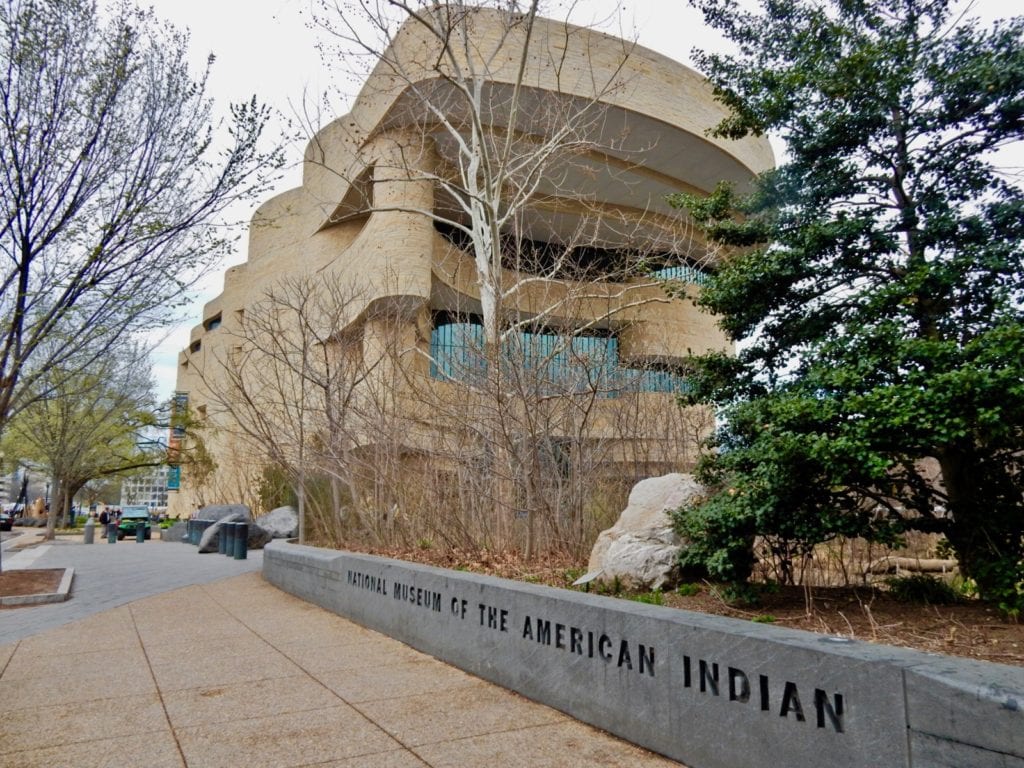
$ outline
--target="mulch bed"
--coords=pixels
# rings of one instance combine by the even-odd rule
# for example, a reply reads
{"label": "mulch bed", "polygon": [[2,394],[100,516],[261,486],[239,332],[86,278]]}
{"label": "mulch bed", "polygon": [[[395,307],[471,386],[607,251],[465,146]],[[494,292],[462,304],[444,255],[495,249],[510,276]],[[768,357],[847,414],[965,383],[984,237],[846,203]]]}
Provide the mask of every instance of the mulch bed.
{"label": "mulch bed", "polygon": [[[947,605],[901,602],[883,588],[816,587],[809,591],[801,587],[776,587],[760,590],[755,606],[727,602],[722,585],[702,583],[685,586],[684,595],[674,591],[655,594],[623,591],[613,597],[651,602],[668,607],[707,613],[814,632],[1024,667],[1024,623],[1007,620],[994,605],[975,600],[965,600]],[[446,568],[462,570],[569,589],[573,580],[583,573],[584,568],[570,559],[546,558],[543,563],[528,563],[516,555],[441,551],[433,549],[388,549],[360,546],[352,550]]]}
{"label": "mulch bed", "polygon": [[[33,595],[35,594],[56,592],[66,569],[60,568],[58,569],[27,569],[7,570],[0,572],[0,597]],[[17,608],[23,606],[4,606],[3,610]]]}

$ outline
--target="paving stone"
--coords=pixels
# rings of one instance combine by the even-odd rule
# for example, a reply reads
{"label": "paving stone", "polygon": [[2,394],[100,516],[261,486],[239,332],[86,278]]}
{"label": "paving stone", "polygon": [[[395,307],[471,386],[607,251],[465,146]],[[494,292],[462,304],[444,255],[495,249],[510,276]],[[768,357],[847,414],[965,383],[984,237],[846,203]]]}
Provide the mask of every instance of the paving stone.
{"label": "paving stone", "polygon": [[[74,567],[75,579],[71,599],[61,603],[3,612],[3,620],[0,624],[0,644],[6,644],[125,605],[130,602],[180,588],[260,570],[262,562],[262,550],[251,552],[246,560],[198,555],[195,548],[178,543],[154,541],[141,545],[123,542],[113,545],[84,545],[78,542],[58,541],[36,560],[32,567]],[[108,634],[106,647],[114,647],[125,641],[123,633]],[[102,642],[102,637],[96,636],[90,642]]]}
{"label": "paving stone", "polygon": [[221,722],[279,715],[335,707],[341,703],[338,697],[316,680],[306,675],[300,675],[235,684],[201,687],[163,693],[168,718],[175,728],[204,725]]}
{"label": "paving stone", "polygon": [[205,688],[274,678],[295,676],[301,672],[300,668],[276,651],[271,650],[239,656],[228,651],[230,645],[224,645],[225,652],[216,654],[186,654],[180,659],[152,665],[152,672],[161,691],[174,691],[192,688]]}
{"label": "paving stone", "polygon": [[93,671],[97,674],[102,674],[114,664],[121,666],[122,662],[131,670],[128,674],[149,674],[144,653],[140,645],[133,648],[119,649],[115,654],[108,650],[71,653],[59,650],[49,654],[31,653],[20,649],[14,655],[0,677],[4,682],[35,677],[60,677],[77,674],[82,669]]}
{"label": "paving stone", "polygon": [[479,680],[449,665],[425,657],[419,662],[377,664],[348,669],[319,672],[318,676],[321,682],[347,702],[355,703],[448,691],[480,684]]}
{"label": "paving stone", "polygon": [[[6,713],[0,721],[0,756],[10,753],[94,741],[98,739],[158,732],[162,730],[171,733],[159,696],[155,693],[139,696],[124,696],[113,702],[102,700],[76,706],[64,704],[40,707],[22,707]],[[0,757],[0,764],[4,764],[4,758]]]}
{"label": "paving stone", "polygon": [[13,655],[17,646],[13,643],[2,645],[0,645],[0,672],[1,674]]}
{"label": "paving stone", "polygon": [[0,679],[0,713],[46,704],[81,705],[106,699],[155,693],[156,689],[153,679],[145,665],[133,660],[123,666],[119,663],[110,663],[102,668],[82,668],[62,676],[49,675],[14,680]]}
{"label": "paving stone", "polygon": [[492,768],[497,765],[506,768],[665,768],[678,767],[678,763],[653,754],[576,722],[559,723],[418,746],[417,753],[434,768]]}
{"label": "paving stone", "polygon": [[341,705],[331,708],[187,728],[175,729],[189,768],[237,768],[240,764],[248,768],[288,768],[395,750],[401,745],[351,707]]}
{"label": "paving stone", "polygon": [[406,750],[398,750],[390,752],[364,755],[355,758],[316,764],[315,768],[430,768],[410,752]]}
{"label": "paving stone", "polygon": [[562,721],[566,717],[555,710],[539,705],[483,682],[478,682],[474,685],[429,694],[363,702],[359,704],[359,709],[405,745],[414,746]]}
{"label": "paving stone", "polygon": [[334,670],[346,670],[362,668],[371,664],[374,659],[387,659],[388,663],[416,662],[424,658],[423,654],[397,641],[374,633],[376,637],[370,636],[351,642],[333,642],[309,643],[309,635],[303,637],[307,642],[277,646],[281,651],[307,672],[315,675]]}
{"label": "paving stone", "polygon": [[191,636],[187,643],[183,644],[181,634],[171,634],[161,635],[154,633],[146,639],[148,662],[155,667],[162,667],[167,664],[194,665],[201,662],[202,657],[219,656],[224,649],[231,656],[241,658],[256,657],[276,652],[267,642],[235,621],[232,631],[212,636]]}
{"label": "paving stone", "polygon": [[112,739],[108,738],[12,753],[6,755],[0,763],[11,768],[142,768],[185,768],[185,763],[174,739],[169,732],[149,732],[135,736],[120,736]]}

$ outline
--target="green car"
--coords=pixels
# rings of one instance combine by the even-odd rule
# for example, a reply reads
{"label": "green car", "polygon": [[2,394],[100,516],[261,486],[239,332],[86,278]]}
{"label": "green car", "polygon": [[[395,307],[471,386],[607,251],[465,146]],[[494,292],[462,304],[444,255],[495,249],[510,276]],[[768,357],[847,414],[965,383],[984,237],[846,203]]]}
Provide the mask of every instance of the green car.
{"label": "green car", "polygon": [[144,538],[148,540],[151,538],[151,525],[149,508],[145,506],[127,506],[122,508],[121,516],[118,528],[117,536],[118,540],[123,540],[127,536],[135,537],[138,525],[144,525],[145,529]]}

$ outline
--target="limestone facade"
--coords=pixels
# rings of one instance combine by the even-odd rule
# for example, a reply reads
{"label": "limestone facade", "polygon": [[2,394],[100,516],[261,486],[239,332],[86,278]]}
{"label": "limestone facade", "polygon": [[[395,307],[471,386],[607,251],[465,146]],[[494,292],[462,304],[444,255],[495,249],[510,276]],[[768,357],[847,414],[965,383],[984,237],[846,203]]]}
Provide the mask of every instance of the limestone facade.
{"label": "limestone facade", "polygon": [[[723,179],[741,186],[774,163],[767,140],[728,141],[707,134],[725,115],[701,75],[659,54],[594,31],[538,19],[529,46],[500,13],[479,11],[463,24],[474,44],[446,63],[424,27],[406,23],[367,80],[349,112],[321,129],[306,147],[302,185],[266,201],[251,219],[248,261],[225,271],[222,294],[208,303],[179,359],[177,389],[187,395],[192,414],[211,423],[205,441],[217,465],[217,482],[201,490],[186,468],[168,504],[172,514],[187,515],[201,503],[241,502],[257,471],[223,403],[226,364],[243,350],[247,319],[274,286],[288,279],[305,279],[346,292],[334,336],[350,338],[365,369],[354,389],[389,388],[386,408],[407,419],[401,433],[409,451],[425,462],[451,427],[435,416],[439,402],[482,403],[483,394],[438,363],[438,332],[471,329],[482,312],[480,280],[470,240],[457,229],[472,222],[465,210],[466,166],[456,138],[475,116],[493,150],[507,137],[522,158],[524,145],[542,146],[561,130],[566,136],[502,233],[546,250],[545,264],[503,259],[496,282],[507,292],[500,305],[506,331],[521,326],[533,340],[574,333],[614,352],[614,365],[642,377],[672,377],[673,365],[689,354],[729,347],[713,319],[692,304],[702,270],[713,269],[716,256],[664,197],[679,190],[706,195]],[[594,429],[613,445],[610,455],[627,455],[648,441],[647,451],[673,451],[642,431],[624,436],[599,414]],[[480,83],[483,107],[475,115],[450,92],[454,73]],[[660,409],[673,408],[671,386],[641,393],[638,407],[656,417]],[[658,274],[690,281],[668,299]],[[604,259],[610,271],[599,275],[587,258]],[[601,396],[595,407],[608,409],[614,398]],[[569,253],[575,274],[558,260]],[[510,173],[509,187],[524,181]]]}

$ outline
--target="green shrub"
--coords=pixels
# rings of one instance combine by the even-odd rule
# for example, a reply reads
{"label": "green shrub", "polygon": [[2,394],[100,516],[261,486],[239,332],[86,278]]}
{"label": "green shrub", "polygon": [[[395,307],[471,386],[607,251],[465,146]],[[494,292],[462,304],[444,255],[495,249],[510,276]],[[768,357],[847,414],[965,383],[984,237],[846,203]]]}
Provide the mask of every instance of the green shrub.
{"label": "green shrub", "polygon": [[718,590],[718,595],[727,605],[734,606],[738,605],[746,607],[758,607],[761,603],[762,590],[756,585],[744,582],[734,582],[723,587]]}
{"label": "green shrub", "polygon": [[1024,560],[1015,563],[1012,558],[995,559],[987,563],[975,565],[973,572],[978,581],[984,580],[989,586],[983,597],[994,602],[1005,616],[1015,621],[1019,619],[1024,611]]}
{"label": "green shrub", "polygon": [[664,605],[664,598],[663,593],[659,590],[653,590],[653,591],[631,595],[629,599],[646,604],[657,605]]}
{"label": "green shrub", "polygon": [[586,573],[585,569],[581,567],[571,567],[564,570],[562,577],[566,585],[571,585],[578,579]]}
{"label": "green shrub", "polygon": [[698,595],[702,590],[702,586],[697,583],[683,583],[676,590],[676,594],[686,597]]}
{"label": "green shrub", "polygon": [[596,589],[597,593],[603,595],[619,595],[623,588],[619,575],[615,575],[611,581],[598,581]]}

